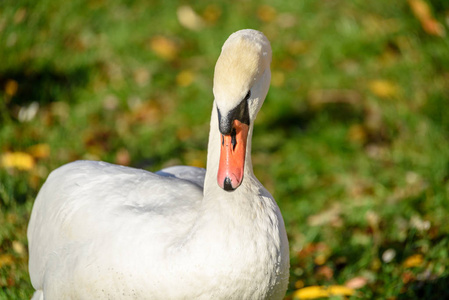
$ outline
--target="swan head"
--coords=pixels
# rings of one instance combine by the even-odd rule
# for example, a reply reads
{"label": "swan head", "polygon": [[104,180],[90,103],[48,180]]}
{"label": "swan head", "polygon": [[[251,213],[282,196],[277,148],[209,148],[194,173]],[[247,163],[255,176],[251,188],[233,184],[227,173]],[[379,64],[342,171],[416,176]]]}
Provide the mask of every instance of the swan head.
{"label": "swan head", "polygon": [[219,167],[217,178],[218,185],[225,190],[232,191],[239,187],[243,179],[247,141],[249,129],[264,101],[269,88],[271,76],[270,66],[272,54],[270,43],[263,33],[255,30],[245,29],[233,33],[225,42],[215,67],[213,91],[217,110],[219,130],[221,135],[221,147]]}

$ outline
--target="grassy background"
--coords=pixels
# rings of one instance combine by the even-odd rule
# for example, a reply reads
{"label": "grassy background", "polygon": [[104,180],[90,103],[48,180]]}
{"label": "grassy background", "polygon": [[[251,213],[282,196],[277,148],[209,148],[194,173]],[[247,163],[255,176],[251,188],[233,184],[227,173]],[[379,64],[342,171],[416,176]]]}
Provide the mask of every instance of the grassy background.
{"label": "grassy background", "polygon": [[[187,9],[174,1],[112,0],[74,1],[28,0],[0,2],[0,268],[0,299],[28,299],[32,293],[27,271],[26,228],[33,201],[41,185],[52,169],[76,159],[96,159],[153,170],[174,164],[205,165],[209,118],[213,96],[211,90],[214,66],[222,44],[230,33],[243,28],[259,29],[267,35],[273,46],[272,84],[268,97],[256,122],[253,146],[253,161],[256,175],[275,196],[284,215],[291,247],[291,278],[287,298],[292,298],[294,291],[310,285],[345,285],[358,290],[353,298],[378,299],[441,299],[448,297],[449,269],[449,41],[446,35],[449,21],[449,2],[444,0],[378,1],[305,0],[274,3],[255,1],[218,1],[213,4],[189,4]],[[189,19],[189,8],[195,12]]]}

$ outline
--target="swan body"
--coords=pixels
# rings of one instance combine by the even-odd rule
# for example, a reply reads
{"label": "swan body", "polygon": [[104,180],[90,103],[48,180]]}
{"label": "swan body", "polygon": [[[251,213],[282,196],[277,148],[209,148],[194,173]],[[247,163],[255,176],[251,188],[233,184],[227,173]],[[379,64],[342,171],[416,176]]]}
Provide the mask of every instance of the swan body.
{"label": "swan body", "polygon": [[155,173],[96,161],[78,161],[63,166],[52,172],[41,189],[34,204],[28,229],[29,250],[30,254],[29,267],[32,284],[36,291],[32,299],[278,299],[282,299],[287,288],[289,273],[289,260],[288,243],[281,213],[274,199],[253,174],[251,160],[251,138],[254,120],[267,94],[270,78],[271,47],[263,33],[253,30],[241,30],[231,35],[224,45],[215,69],[214,94],[208,150],[207,170],[182,166],[167,168]]}

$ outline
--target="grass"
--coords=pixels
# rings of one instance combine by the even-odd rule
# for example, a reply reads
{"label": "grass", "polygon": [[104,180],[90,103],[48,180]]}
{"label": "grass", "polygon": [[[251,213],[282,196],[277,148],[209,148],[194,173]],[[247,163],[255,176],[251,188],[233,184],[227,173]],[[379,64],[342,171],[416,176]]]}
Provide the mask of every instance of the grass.
{"label": "grass", "polygon": [[[293,1],[274,3],[256,1],[201,3],[190,6],[202,21],[181,20],[176,2],[136,1],[4,1],[0,5],[0,154],[26,152],[31,161],[22,168],[0,166],[0,299],[27,299],[33,292],[27,272],[26,227],[35,196],[50,171],[65,163],[78,159],[96,159],[154,170],[173,164],[205,165],[209,117],[213,97],[211,89],[214,65],[222,44],[229,34],[241,28],[257,28],[267,35],[273,46],[272,84],[268,97],[256,122],[253,146],[253,161],[256,175],[275,196],[284,215],[291,247],[291,277],[287,299],[292,298],[294,290],[313,285],[347,285],[358,289],[353,298],[374,299],[442,299],[449,296],[447,285],[449,278],[449,182],[449,42],[447,38],[449,6],[445,0],[413,1]],[[424,20],[438,22],[444,31],[426,29],[411,8],[418,2],[430,8],[431,15],[424,16]]]}

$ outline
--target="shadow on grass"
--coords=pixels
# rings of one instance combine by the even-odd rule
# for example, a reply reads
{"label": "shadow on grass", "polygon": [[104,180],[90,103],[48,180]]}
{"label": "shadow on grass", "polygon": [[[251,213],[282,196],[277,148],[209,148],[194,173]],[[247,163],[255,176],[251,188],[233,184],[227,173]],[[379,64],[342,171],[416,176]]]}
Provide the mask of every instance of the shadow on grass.
{"label": "shadow on grass", "polygon": [[404,293],[399,295],[397,299],[400,300],[421,299],[432,300],[449,299],[449,276],[444,276],[436,279],[430,280],[425,280],[417,281],[413,282],[407,286],[407,291]]}
{"label": "shadow on grass", "polygon": [[18,105],[25,105],[35,101],[41,104],[46,104],[60,100],[74,100],[73,95],[76,89],[84,86],[88,83],[90,68],[86,67],[79,68],[64,72],[56,69],[51,66],[47,66],[37,69],[30,69],[28,66],[24,65],[12,70],[7,70],[0,73],[0,86],[5,87],[8,81],[15,81],[17,84],[17,90],[9,101],[9,107],[13,104]]}

